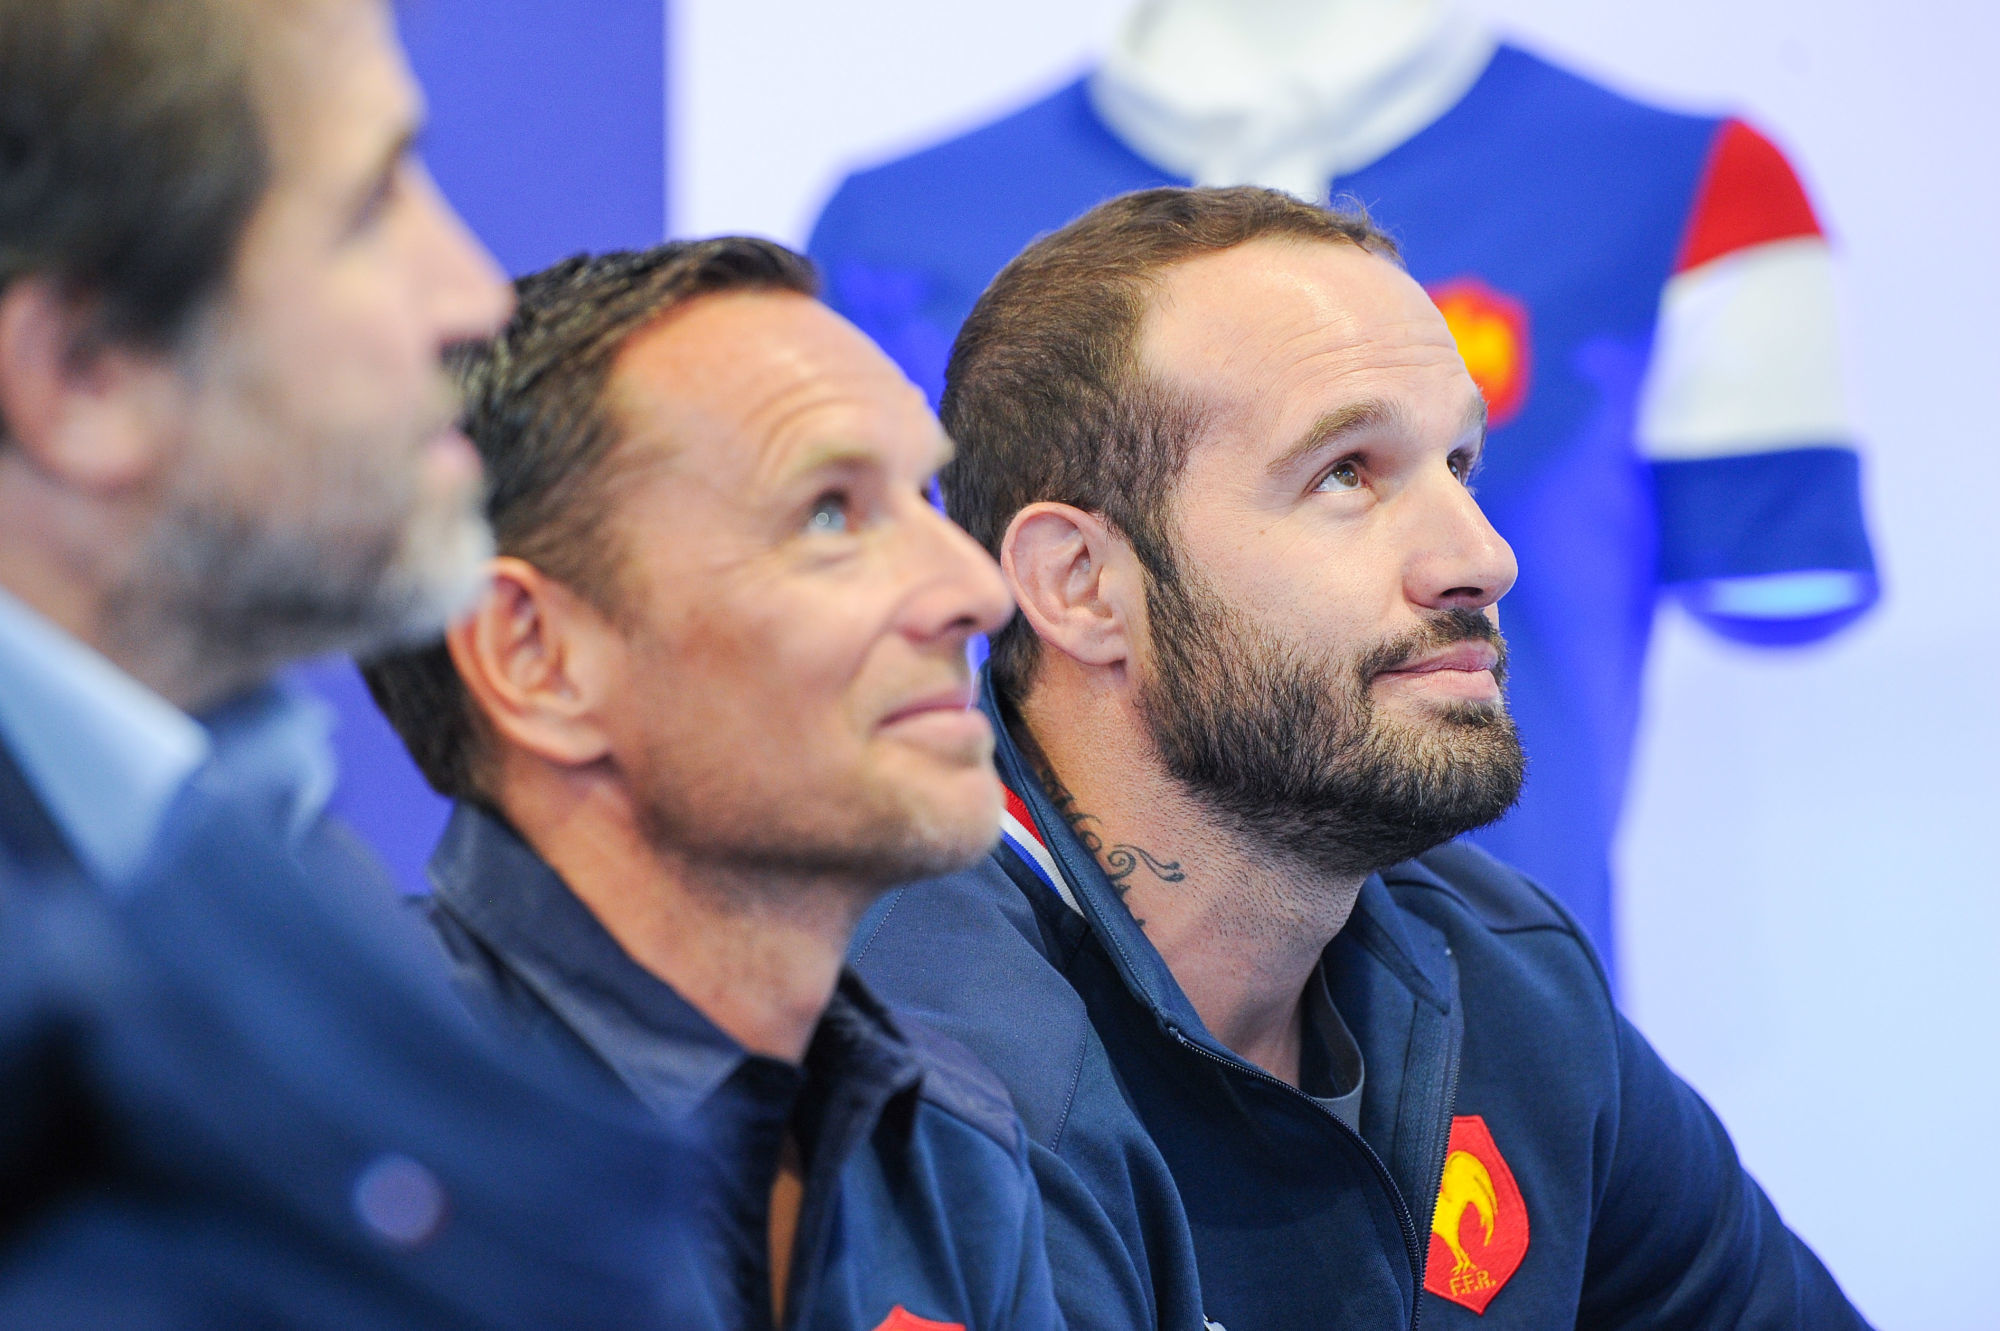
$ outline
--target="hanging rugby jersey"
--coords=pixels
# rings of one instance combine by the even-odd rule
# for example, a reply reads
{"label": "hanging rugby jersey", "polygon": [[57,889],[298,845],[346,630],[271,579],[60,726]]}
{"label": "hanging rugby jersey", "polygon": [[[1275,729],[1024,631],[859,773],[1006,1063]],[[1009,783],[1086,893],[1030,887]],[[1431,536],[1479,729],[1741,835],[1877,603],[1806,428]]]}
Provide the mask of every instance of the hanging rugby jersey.
{"label": "hanging rugby jersey", "polygon": [[[1630,100],[1515,48],[1444,31],[1406,60],[1389,94],[1412,124],[1392,147],[1372,122],[1357,152],[1326,151],[1328,197],[1354,196],[1400,240],[1411,272],[1433,292],[1489,401],[1493,424],[1477,495],[1518,556],[1521,578],[1501,609],[1512,652],[1510,696],[1532,767],[1522,805],[1473,839],[1543,882],[1579,916],[1607,956],[1611,947],[1609,849],[1624,792],[1656,595],[1671,587],[1713,628],[1749,643],[1799,643],[1827,634],[1865,610],[1877,592],[1862,514],[1857,453],[1841,396],[1829,250],[1805,194],[1779,150],[1741,121],[1673,113]],[[809,248],[825,272],[830,302],[875,338],[935,400],[956,328],[993,274],[1028,241],[1124,190],[1213,179],[1213,151],[1173,158],[1172,116],[1152,116],[1136,79],[1119,86],[1118,61],[999,122],[844,181],[818,221]],[[1302,157],[1277,126],[1266,134],[1274,170],[1296,176]]]}

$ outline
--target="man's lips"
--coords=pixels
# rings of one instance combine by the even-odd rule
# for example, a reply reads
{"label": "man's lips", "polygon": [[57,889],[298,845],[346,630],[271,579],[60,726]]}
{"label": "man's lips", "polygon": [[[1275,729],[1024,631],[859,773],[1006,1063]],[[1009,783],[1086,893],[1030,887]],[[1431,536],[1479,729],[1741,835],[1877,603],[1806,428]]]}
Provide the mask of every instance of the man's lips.
{"label": "man's lips", "polygon": [[1459,642],[1420,658],[1414,662],[1381,672],[1384,675],[1419,675],[1436,673],[1441,671],[1490,672],[1497,666],[1499,656],[1497,648],[1489,643],[1474,641]]}
{"label": "man's lips", "polygon": [[933,713],[965,713],[970,709],[974,698],[974,686],[969,680],[919,696],[905,703],[886,715],[879,724],[885,727]]}

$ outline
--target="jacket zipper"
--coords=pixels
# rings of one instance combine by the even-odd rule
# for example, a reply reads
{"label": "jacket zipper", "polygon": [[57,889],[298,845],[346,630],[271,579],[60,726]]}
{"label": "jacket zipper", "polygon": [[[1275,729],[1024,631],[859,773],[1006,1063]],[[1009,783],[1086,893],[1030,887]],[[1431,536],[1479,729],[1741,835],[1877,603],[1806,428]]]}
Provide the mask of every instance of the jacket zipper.
{"label": "jacket zipper", "polygon": [[[1231,1071],[1247,1074],[1296,1096],[1351,1137],[1364,1153],[1384,1190],[1394,1203],[1405,1240],[1407,1257],[1413,1274],[1413,1290],[1410,1331],[1418,1331],[1424,1280],[1423,1255],[1418,1248],[1418,1236],[1407,1205],[1387,1168],[1367,1141],[1330,1111],[1290,1084],[1252,1065],[1218,1055],[1190,1039],[1176,1026],[1168,1025],[1168,1031],[1181,1046]],[[1457,1086],[1457,1066],[1454,1060],[1447,1112],[1454,1106]],[[1440,1159],[1437,1170],[1441,1175],[1442,1163]]]}
{"label": "jacket zipper", "polygon": [[1438,1191],[1441,1187],[1442,1171],[1450,1149],[1449,1144],[1452,1121],[1455,1115],[1456,1099],[1460,1081],[1460,1058],[1452,1058],[1445,1100],[1445,1128],[1439,1148],[1435,1154],[1433,1166],[1428,1175],[1433,1182],[1428,1198],[1430,1211],[1434,1214],[1438,1203]]}
{"label": "jacket zipper", "polygon": [[[1223,1058],[1189,1039],[1176,1024],[1161,1022],[1178,1044],[1223,1067],[1268,1082],[1299,1098],[1354,1139],[1369,1162],[1381,1186],[1395,1205],[1413,1277],[1413,1289],[1410,1331],[1419,1331],[1426,1256],[1407,1204],[1388,1169],[1367,1141],[1323,1106],[1288,1083],[1244,1061]],[[1088,909],[1083,908],[1084,893],[1075,888],[1077,873],[1065,844],[1043,841],[1071,886],[1077,901],[1065,903],[1084,918],[1095,935],[1117,953],[1129,988],[1135,969],[1121,941],[1110,930],[1100,927]],[[1445,1106],[1444,1149],[1438,1153],[1432,1173],[1433,1182],[1430,1203],[1434,1210],[1444,1161],[1448,1151],[1450,1124],[1455,1108],[1459,1077],[1459,1059],[1452,1057]],[[1147,999],[1148,1008],[1158,1009]]]}

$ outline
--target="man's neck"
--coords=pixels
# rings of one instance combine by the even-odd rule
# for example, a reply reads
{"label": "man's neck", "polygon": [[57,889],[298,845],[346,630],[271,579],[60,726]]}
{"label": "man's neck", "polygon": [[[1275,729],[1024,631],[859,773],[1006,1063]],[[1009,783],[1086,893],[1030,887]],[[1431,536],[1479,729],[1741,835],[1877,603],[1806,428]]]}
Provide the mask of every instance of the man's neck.
{"label": "man's neck", "polygon": [[634,806],[610,777],[595,774],[512,783],[501,803],[517,829],[635,962],[667,984],[748,1051],[800,1063],[838,983],[848,942],[871,894],[852,884],[790,879],[775,873],[749,873],[673,854],[653,844],[641,831]]}
{"label": "man's neck", "polygon": [[257,671],[232,671],[219,653],[204,651],[188,625],[176,622],[136,589],[144,583],[139,528],[132,515],[115,506],[88,503],[47,482],[25,464],[0,458],[0,587],[160,697],[192,714],[257,682]]}
{"label": "man's neck", "polygon": [[1166,773],[1136,710],[1121,694],[1038,691],[1024,706],[1015,734],[1070,827],[1095,857],[1212,1034],[1238,1055],[1290,1083],[1298,1083],[1304,988],[1325,949],[1349,918],[1362,878],[1334,880],[1250,842]]}

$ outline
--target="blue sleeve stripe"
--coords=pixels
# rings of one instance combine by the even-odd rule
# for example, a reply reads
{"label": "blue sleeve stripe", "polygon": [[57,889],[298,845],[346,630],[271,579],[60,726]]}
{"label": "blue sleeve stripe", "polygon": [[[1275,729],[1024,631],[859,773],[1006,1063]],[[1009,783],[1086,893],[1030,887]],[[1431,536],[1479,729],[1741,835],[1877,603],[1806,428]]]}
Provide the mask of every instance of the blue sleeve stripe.
{"label": "blue sleeve stripe", "polygon": [[1859,457],[1850,447],[1816,446],[1737,456],[1653,462],[1652,467],[1659,534],[1658,580],[1666,585],[1810,570],[1837,570],[1873,575],[1875,565],[1861,507]]}

